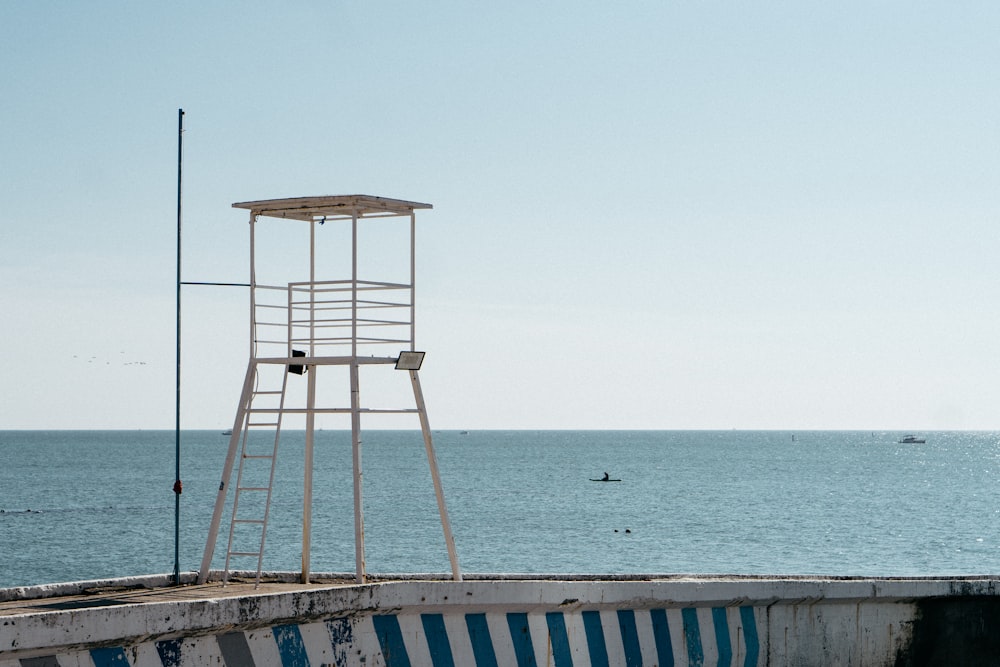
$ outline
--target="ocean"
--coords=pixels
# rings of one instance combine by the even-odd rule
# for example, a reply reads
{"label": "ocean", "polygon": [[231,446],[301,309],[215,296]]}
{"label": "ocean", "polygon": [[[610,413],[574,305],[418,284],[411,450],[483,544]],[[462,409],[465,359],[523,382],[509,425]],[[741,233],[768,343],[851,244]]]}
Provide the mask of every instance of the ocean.
{"label": "ocean", "polygon": [[[434,441],[462,572],[499,573],[686,573],[862,575],[872,576],[1000,574],[1000,432],[929,432],[925,444],[900,444],[900,432],[840,431],[438,431]],[[0,431],[0,588],[174,571],[174,431]],[[419,431],[364,431],[363,449],[366,552],[368,573],[444,573],[451,572]],[[349,431],[320,431],[316,433],[311,564],[313,572],[354,572],[353,498]],[[199,568],[229,438],[216,431],[184,431],[181,440],[180,569],[185,572]],[[301,557],[303,434],[291,431],[282,438],[263,569],[297,571]],[[228,520],[226,515],[212,567],[223,567]],[[607,472],[620,483],[591,482]]]}

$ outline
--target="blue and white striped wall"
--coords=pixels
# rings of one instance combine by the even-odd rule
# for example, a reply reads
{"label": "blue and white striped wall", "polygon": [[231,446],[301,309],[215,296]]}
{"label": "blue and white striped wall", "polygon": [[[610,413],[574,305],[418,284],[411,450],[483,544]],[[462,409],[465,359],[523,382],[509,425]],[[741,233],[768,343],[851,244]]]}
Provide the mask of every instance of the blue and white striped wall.
{"label": "blue and white striped wall", "polygon": [[[944,637],[951,652],[979,646],[1000,652],[993,621],[1000,622],[1000,579],[793,579],[688,577],[672,579],[599,580],[485,578],[466,582],[410,580],[361,585],[262,586],[260,591],[235,593],[213,586],[182,588],[184,595],[145,595],[139,603],[127,598],[98,605],[59,603],[13,613],[0,612],[0,667],[443,667],[610,666],[737,667],[796,665],[909,665],[908,659]],[[933,611],[942,600],[949,606],[945,614]]]}
{"label": "blue and white striped wall", "polygon": [[477,667],[553,665],[557,667],[605,667],[611,665],[644,665],[677,666],[724,665],[728,667],[753,667],[760,664],[761,650],[754,607],[745,606],[737,608],[631,609],[599,611],[489,614],[481,613],[450,616],[435,614],[373,616],[371,620],[384,664],[391,666],[430,665],[437,667],[472,665]]}
{"label": "blue and white striped wall", "polygon": [[756,616],[765,611],[748,606],[736,607],[529,613],[520,612],[451,614],[381,614],[337,618],[305,624],[290,624],[189,639],[181,638],[44,656],[0,663],[0,667],[180,667],[188,665],[226,665],[230,667],[321,667],[405,667],[425,665],[435,667],[488,667],[513,666],[596,667],[616,665],[703,666],[752,667],[763,663]]}

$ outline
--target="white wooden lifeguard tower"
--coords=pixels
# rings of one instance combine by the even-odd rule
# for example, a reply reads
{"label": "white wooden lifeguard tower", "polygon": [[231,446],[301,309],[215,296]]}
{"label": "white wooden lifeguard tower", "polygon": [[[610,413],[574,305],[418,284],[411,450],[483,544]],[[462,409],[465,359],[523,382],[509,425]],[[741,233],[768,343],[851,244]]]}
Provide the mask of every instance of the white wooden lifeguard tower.
{"label": "white wooden lifeguard tower", "polygon": [[[201,584],[207,580],[230,487],[234,492],[223,582],[227,581],[233,562],[255,558],[259,584],[282,423],[304,421],[305,453],[301,582],[309,582],[313,445],[317,416],[349,413],[352,442],[356,574],[358,583],[366,581],[362,503],[361,436],[362,414],[415,413],[419,418],[454,580],[462,580],[434,453],[432,438],[418,374],[425,353],[415,350],[415,210],[433,208],[429,204],[364,195],[280,199],[235,203],[232,207],[250,210],[250,357],[236,415],[198,579]],[[408,373],[415,406],[403,408],[363,408],[359,392],[361,368],[392,367]],[[297,279],[261,284],[257,279],[261,254],[274,254]],[[277,220],[308,229],[308,233],[283,234],[276,243],[261,244],[257,226]],[[317,378],[320,373],[342,378],[344,391],[334,396],[318,395]],[[362,270],[395,273],[393,281],[361,279]],[[288,265],[288,252],[299,252],[304,245],[308,262]],[[239,463],[234,486],[230,483],[237,458]],[[396,233],[402,221],[409,235]],[[386,262],[382,252],[397,252]],[[373,239],[361,240],[369,231]]]}

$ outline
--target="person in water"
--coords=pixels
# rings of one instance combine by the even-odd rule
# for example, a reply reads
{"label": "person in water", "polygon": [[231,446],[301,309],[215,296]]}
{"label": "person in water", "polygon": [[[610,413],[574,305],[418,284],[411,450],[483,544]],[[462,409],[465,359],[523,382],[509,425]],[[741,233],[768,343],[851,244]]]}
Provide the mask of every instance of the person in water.
{"label": "person in water", "polygon": [[604,472],[603,476],[602,481],[609,481],[609,474],[608,472]]}

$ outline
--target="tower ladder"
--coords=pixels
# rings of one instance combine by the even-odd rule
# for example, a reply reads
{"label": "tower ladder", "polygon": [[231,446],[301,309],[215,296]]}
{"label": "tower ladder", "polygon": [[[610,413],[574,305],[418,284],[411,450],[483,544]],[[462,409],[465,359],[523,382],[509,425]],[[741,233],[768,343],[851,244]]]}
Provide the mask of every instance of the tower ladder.
{"label": "tower ladder", "polygon": [[[254,387],[243,409],[243,415],[238,420],[242,425],[240,454],[223,578],[223,585],[228,582],[232,559],[256,558],[255,588],[260,582],[264,550],[281,430],[287,384],[287,372],[281,372],[281,390],[259,388],[261,368],[258,364],[254,370],[255,376]],[[259,403],[272,403],[262,407]]]}

